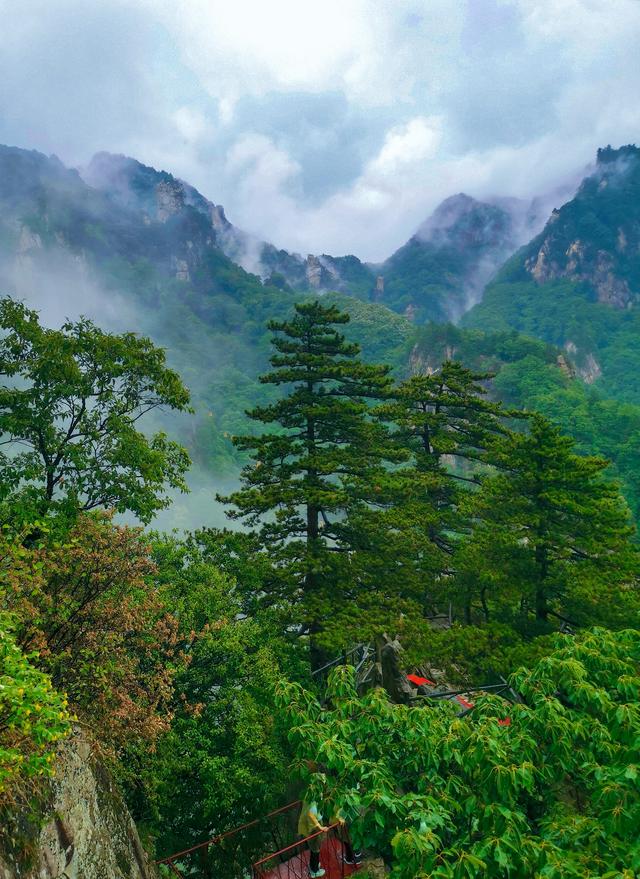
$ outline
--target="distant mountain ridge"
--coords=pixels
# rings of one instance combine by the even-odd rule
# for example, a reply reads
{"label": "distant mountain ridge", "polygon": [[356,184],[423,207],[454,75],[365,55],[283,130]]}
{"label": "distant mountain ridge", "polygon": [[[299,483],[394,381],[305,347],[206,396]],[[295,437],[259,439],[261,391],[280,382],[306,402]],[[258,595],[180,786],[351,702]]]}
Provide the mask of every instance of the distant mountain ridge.
{"label": "distant mountain ridge", "polygon": [[[283,318],[306,293],[294,290],[285,282],[272,283],[246,271],[226,254],[245,245],[244,235],[227,221],[223,209],[171,174],[148,167],[128,157],[101,154],[81,173],[65,167],[58,159],[33,151],[0,146],[0,295],[14,295],[41,311],[45,324],[56,326],[66,319],[86,315],[110,330],[143,332],[167,349],[170,364],[178,370],[192,391],[197,416],[172,427],[189,447],[197,464],[219,474],[237,474],[239,460],[230,436],[247,430],[245,411],[264,399],[269,390],[256,382],[257,375],[267,367],[269,349],[267,321]],[[375,304],[347,298],[342,304],[354,315],[347,332],[356,342],[366,335],[371,355],[396,364],[410,327],[402,318]]]}
{"label": "distant mountain ridge", "polygon": [[576,363],[580,374],[588,383],[599,382],[607,393],[621,400],[640,403],[640,217],[640,149],[632,144],[616,149],[607,147],[598,151],[596,166],[584,180],[573,198],[553,212],[543,231],[509,259],[486,289],[482,301],[462,318],[462,325],[491,331],[514,329],[564,348]]}
{"label": "distant mountain ridge", "polygon": [[[402,248],[378,266],[361,262],[356,256],[296,255],[255,240],[229,222],[223,208],[168,172],[156,170],[127,157],[99,153],[81,173],[37,152],[0,146],[0,292],[24,297],[51,326],[84,313],[112,331],[133,330],[150,336],[167,350],[169,361],[192,390],[196,416],[165,426],[188,447],[199,469],[189,507],[200,523],[212,515],[212,497],[221,480],[235,478],[242,460],[230,437],[247,431],[246,410],[269,402],[270,388],[256,381],[269,357],[268,321],[289,315],[293,303],[311,295],[327,295],[353,317],[344,330],[372,362],[388,362],[399,375],[436,368],[441,358],[459,357],[471,365],[499,373],[493,385],[506,403],[543,410],[579,438],[582,449],[612,457],[636,512],[640,517],[640,492],[636,491],[640,422],[640,395],[640,311],[635,305],[637,296],[638,150],[600,151],[598,164],[572,199],[571,186],[530,202],[494,198],[490,204],[459,194],[445,201]],[[482,286],[505,256],[509,257],[485,289],[482,301],[462,316],[461,328],[425,322],[454,318],[482,296]],[[528,231],[540,228],[550,200],[559,207],[541,233],[529,240]],[[578,237],[585,257],[573,267],[566,252]],[[533,275],[541,250],[548,255],[549,278]],[[187,508],[173,508],[171,527],[190,524]],[[599,289],[603,251],[613,280]],[[576,375],[595,386],[586,389]],[[244,270],[253,263],[259,274]],[[509,256],[524,238],[524,246]]]}
{"label": "distant mountain ridge", "polygon": [[[536,222],[535,207],[516,199],[496,199],[494,203],[481,202],[463,193],[448,198],[427,218],[408,242],[381,264],[364,263],[356,255],[309,254],[305,257],[257,239],[230,223],[222,205],[214,204],[187,183],[164,171],[157,171],[129,157],[102,152],[95,155],[87,167],[80,172],[84,181],[125,209],[138,212],[145,223],[164,223],[191,210],[203,217],[208,225],[209,240],[236,264],[260,277],[262,281],[280,288],[286,286],[301,292],[341,292],[369,301],[380,302],[415,322],[455,319],[480,298],[483,287],[497,269],[522,241],[522,236]],[[189,252],[176,259],[176,278],[188,279],[195,253]]]}

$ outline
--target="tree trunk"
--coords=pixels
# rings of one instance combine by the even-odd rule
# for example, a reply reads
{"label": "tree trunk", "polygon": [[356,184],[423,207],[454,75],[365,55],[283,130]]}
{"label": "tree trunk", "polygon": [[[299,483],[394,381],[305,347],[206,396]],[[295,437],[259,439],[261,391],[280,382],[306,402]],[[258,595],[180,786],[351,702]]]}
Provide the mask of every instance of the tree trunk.
{"label": "tree trunk", "polygon": [[537,572],[537,578],[535,596],[535,602],[536,620],[543,622],[548,622],[548,612],[547,601],[546,582],[548,575],[548,564],[547,547],[543,544],[537,544],[535,552],[535,556]]}

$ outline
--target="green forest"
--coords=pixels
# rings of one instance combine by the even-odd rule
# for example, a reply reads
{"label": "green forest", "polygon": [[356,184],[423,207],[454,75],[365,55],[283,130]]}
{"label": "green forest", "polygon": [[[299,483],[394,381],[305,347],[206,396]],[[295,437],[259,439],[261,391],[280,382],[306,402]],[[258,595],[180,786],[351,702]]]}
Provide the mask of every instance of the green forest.
{"label": "green forest", "polygon": [[[162,316],[176,340],[170,365],[165,350],[142,334],[109,332],[84,317],[49,329],[29,307],[9,296],[0,300],[0,505],[3,578],[0,587],[0,837],[25,868],[33,854],[23,843],[26,825],[44,820],[57,745],[78,725],[91,735],[125,797],[147,850],[159,860],[296,800],[321,803],[324,815],[342,815],[354,846],[386,865],[394,879],[462,877],[633,877],[640,874],[640,559],[637,539],[640,403],[615,391],[615,368],[604,387],[581,384],[554,339],[529,322],[517,327],[544,340],[521,336],[508,325],[461,329],[447,324],[414,326],[398,315],[381,322],[381,306],[336,295],[303,298],[233,268],[214,252],[219,296],[199,296],[176,283],[175,310]],[[191,460],[182,425],[196,423],[190,455],[205,468],[242,467],[239,484],[216,499],[227,511],[228,527],[164,533],[154,528],[154,516],[186,489]],[[398,639],[402,671],[427,676],[437,691],[472,694],[464,704],[406,685],[397,700],[382,686],[362,687],[351,659],[355,646],[382,644],[386,636]],[[245,877],[251,863],[274,848],[256,829],[242,858],[224,845],[180,866],[192,877]],[[207,321],[206,304],[222,327],[238,326],[224,370],[194,360],[189,347]],[[223,420],[207,430],[202,405],[219,393],[228,390]],[[247,294],[241,304],[224,292],[226,270]],[[158,428],[160,412],[176,416],[176,434]],[[216,389],[189,391],[197,369]],[[136,277],[118,280],[144,293],[144,264]]]}

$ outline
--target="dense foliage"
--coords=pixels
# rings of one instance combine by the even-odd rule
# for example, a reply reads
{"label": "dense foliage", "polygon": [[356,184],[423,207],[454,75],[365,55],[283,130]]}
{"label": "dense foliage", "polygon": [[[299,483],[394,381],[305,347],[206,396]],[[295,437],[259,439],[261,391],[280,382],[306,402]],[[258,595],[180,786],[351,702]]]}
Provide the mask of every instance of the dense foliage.
{"label": "dense foliage", "polygon": [[455,327],[451,325],[430,325],[418,331],[412,359],[416,369],[435,369],[442,360],[452,357],[475,370],[496,373],[489,389],[491,395],[511,407],[539,412],[550,418],[575,439],[577,450],[584,454],[595,454],[611,461],[611,474],[620,480],[626,498],[637,520],[640,507],[640,492],[636,474],[640,465],[640,406],[607,397],[597,385],[585,385],[576,374],[572,359],[550,344],[507,330],[493,332]]}
{"label": "dense foliage", "polygon": [[337,806],[348,817],[355,842],[383,856],[398,879],[493,876],[588,877],[633,877],[640,868],[637,828],[640,820],[638,688],[640,684],[640,634],[630,630],[613,635],[597,628],[578,637],[558,636],[552,652],[530,670],[520,669],[510,679],[520,698],[514,705],[492,696],[478,696],[474,709],[463,718],[456,716],[456,703],[428,703],[410,707],[391,704],[379,689],[359,698],[355,690],[352,670],[345,666],[332,674],[325,705],[295,683],[280,686],[278,698],[291,723],[290,735],[310,788],[310,795],[330,815]]}
{"label": "dense foliage", "polygon": [[[70,713],[110,761],[148,844],[160,855],[187,847],[298,797],[313,761],[312,793],[344,808],[357,842],[388,860],[396,876],[625,876],[639,856],[631,829],[637,821],[638,556],[629,512],[601,457],[580,454],[573,440],[543,416],[506,409],[496,399],[492,370],[511,402],[524,392],[526,364],[558,372],[556,350],[519,336],[425,327],[410,353],[416,375],[394,377],[392,365],[369,363],[346,333],[350,320],[333,299],[299,302],[288,318],[270,322],[275,352],[261,383],[266,395],[250,414],[264,431],[234,440],[246,461],[240,487],[230,495],[231,515],[247,524],[245,532],[205,529],[184,536],[149,533],[114,521],[113,508],[149,513],[165,503],[165,486],[182,479],[186,459],[170,439],[162,439],[167,456],[146,468],[154,443],[134,425],[148,406],[187,407],[188,395],[176,374],[166,369],[163,354],[144,338],[108,335],[86,321],[44,331],[35,315],[7,298],[3,347],[9,377],[2,396],[9,489],[5,495],[1,585],[0,762],[5,800],[30,809],[54,763],[53,746],[70,728]],[[337,672],[326,694],[310,670],[362,638],[374,640],[390,629],[399,631],[407,647],[405,662],[446,684],[509,673],[522,701],[513,706],[485,696],[463,720],[451,703],[394,705],[382,689],[359,697],[348,671]],[[252,830],[244,860],[235,848],[212,850],[189,867],[202,876],[242,875],[249,854],[267,851],[273,843],[261,828]],[[400,317],[385,340],[373,333],[376,351],[393,351],[397,367],[409,345]],[[355,318],[365,338],[377,319],[376,306],[362,305]],[[561,620],[579,633],[556,640]],[[18,437],[32,443],[26,453],[10,441]],[[30,345],[24,365],[17,352],[25,339]],[[448,625],[434,630],[433,616]]]}
{"label": "dense foliage", "polygon": [[170,732],[159,742],[157,754],[150,760],[146,754],[130,755],[133,770],[126,779],[134,805],[140,810],[145,829],[153,835],[161,830],[157,843],[159,853],[168,854],[211,836],[212,829],[232,828],[281,805],[286,794],[286,779],[290,755],[282,725],[274,704],[274,687],[288,674],[306,680],[306,664],[283,633],[284,620],[268,610],[248,616],[243,615],[242,591],[231,576],[222,570],[219,536],[203,532],[185,541],[165,537],[154,542],[154,554],[165,599],[180,619],[183,627],[200,633],[189,652],[190,664],[175,677],[173,702],[175,714]]}
{"label": "dense foliage", "polygon": [[15,787],[36,778],[51,775],[54,771],[55,744],[69,732],[69,719],[66,699],[53,689],[50,678],[33,664],[34,656],[27,655],[20,649],[13,631],[10,617],[5,613],[0,613],[0,813],[15,796]]}
{"label": "dense foliage", "polygon": [[616,485],[601,478],[607,462],[597,458],[575,455],[573,441],[541,415],[534,415],[528,434],[511,434],[496,453],[503,470],[482,480],[480,490],[466,500],[478,524],[459,552],[460,584],[457,599],[464,601],[467,622],[478,612],[487,620],[495,614],[502,619],[512,617],[525,627],[531,614],[538,624],[548,621],[550,615],[570,624],[584,626],[598,620],[614,627],[640,623],[640,605],[633,587],[639,561],[632,537],[629,512],[620,497]]}
{"label": "dense foliage", "polygon": [[142,521],[148,521],[156,511],[169,503],[163,492],[166,488],[185,489],[184,474],[190,464],[186,450],[159,432],[149,439],[139,428],[138,420],[152,410],[165,407],[181,411],[188,407],[189,395],[176,373],[166,368],[164,352],[148,340],[130,333],[120,336],[104,333],[87,320],[65,323],[59,331],[41,327],[37,314],[9,297],[0,300],[0,374],[5,379],[0,387],[0,432],[3,450],[0,454],[1,500],[14,509],[19,501],[30,514],[43,515],[54,506],[84,510],[107,507],[134,512]]}
{"label": "dense foliage", "polygon": [[270,406],[259,408],[249,414],[257,421],[280,428],[258,436],[236,437],[236,445],[251,452],[253,460],[243,471],[243,487],[227,499],[236,508],[229,515],[243,518],[251,525],[260,525],[260,539],[273,560],[277,581],[267,593],[293,606],[302,601],[304,631],[318,634],[328,609],[337,596],[337,581],[348,573],[340,559],[358,540],[350,526],[349,511],[371,496],[376,479],[382,478],[385,463],[398,455],[383,426],[367,417],[368,401],[384,398],[390,389],[389,367],[364,364],[358,357],[359,346],[348,342],[336,328],[348,322],[349,316],[330,305],[324,306],[317,301],[296,306],[293,321],[271,323],[276,351],[271,360],[274,370],[261,377],[262,382],[286,387],[288,394]]}

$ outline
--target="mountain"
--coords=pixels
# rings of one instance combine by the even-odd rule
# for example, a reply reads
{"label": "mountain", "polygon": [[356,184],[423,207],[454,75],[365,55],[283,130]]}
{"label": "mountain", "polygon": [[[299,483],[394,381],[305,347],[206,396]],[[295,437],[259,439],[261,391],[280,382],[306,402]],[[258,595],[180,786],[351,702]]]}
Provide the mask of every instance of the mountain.
{"label": "mountain", "polygon": [[[199,466],[220,473],[237,474],[239,459],[229,437],[247,428],[245,410],[266,399],[270,390],[256,383],[257,375],[266,367],[269,354],[268,320],[285,316],[300,297],[286,282],[270,283],[245,270],[227,254],[246,250],[248,237],[229,223],[222,207],[209,201],[187,183],[124,156],[99,153],[82,172],[66,168],[57,158],[11,147],[0,147],[0,291],[21,297],[41,311],[46,322],[54,325],[83,313],[116,332],[136,328],[166,348],[170,364],[180,372],[193,395],[197,416],[170,426],[180,434]],[[397,363],[410,326],[381,306],[356,300],[348,300],[355,317],[348,331],[356,341],[368,336],[378,357]]]}
{"label": "mountain", "polygon": [[[161,424],[187,445],[198,469],[194,481],[199,496],[172,508],[172,527],[212,519],[212,473],[216,480],[234,480],[242,460],[230,438],[248,428],[245,410],[268,400],[272,390],[255,379],[267,366],[269,346],[268,320],[288,314],[295,300],[323,292],[353,316],[345,332],[362,346],[367,360],[390,363],[398,375],[436,368],[443,359],[455,357],[478,369],[496,372],[495,393],[511,405],[538,409],[552,416],[579,439],[581,450],[598,452],[612,459],[634,509],[640,513],[640,496],[634,487],[640,447],[640,409],[629,405],[638,386],[636,309],[598,301],[598,291],[586,281],[558,275],[568,267],[557,256],[565,214],[575,218],[583,201],[610,197],[629,247],[637,247],[630,206],[619,212],[618,197],[628,198],[636,155],[628,150],[619,156],[606,152],[574,200],[556,212],[544,232],[509,260],[487,289],[485,300],[462,319],[467,329],[423,323],[426,318],[454,313],[471,296],[480,296],[480,280],[538,218],[541,207],[506,199],[492,206],[459,194],[445,201],[405,246],[380,266],[367,266],[355,257],[297,256],[253,240],[227,220],[224,209],[166,171],[157,171],[130,158],[100,153],[80,172],[65,167],[56,157],[0,146],[0,291],[24,297],[52,326],[83,313],[116,332],[133,329],[146,334],[165,347],[169,361],[191,388],[196,414]],[[532,274],[542,247],[552,256],[558,277],[543,281]],[[229,255],[247,261],[253,252],[263,276],[246,271]],[[616,355],[632,366],[614,388]],[[614,248],[610,255],[629,267],[631,254]],[[603,374],[590,389],[575,377],[594,379],[602,368]],[[587,235],[582,234],[586,255],[594,252]],[[630,293],[634,293],[632,274],[625,275]],[[571,317],[564,334],[562,313]]]}
{"label": "mountain", "polygon": [[[282,288],[285,284],[299,291],[322,291],[332,290],[347,292],[363,282],[366,287],[371,286],[372,272],[354,256],[338,257],[293,254],[251,236],[228,221],[223,206],[214,204],[187,183],[164,171],[159,172],[129,157],[102,152],[95,155],[87,167],[81,170],[82,178],[92,187],[104,193],[123,208],[134,211],[149,225],[155,222],[163,223],[192,211],[204,218],[209,227],[209,240],[235,263],[250,273],[258,275],[267,283]],[[190,257],[196,255],[190,249],[176,267],[181,279],[188,280]]]}
{"label": "mountain", "polygon": [[446,199],[418,229],[408,242],[381,264],[366,264],[353,255],[337,257],[326,254],[300,256],[261,242],[258,251],[258,270],[262,277],[276,284],[285,283],[298,290],[323,292],[338,291],[369,301],[381,303],[419,324],[429,320],[443,321],[457,318],[480,297],[482,289],[495,271],[521,242],[523,204],[516,199],[504,200],[505,206],[480,202],[462,193]]}
{"label": "mountain", "polygon": [[463,193],[446,198],[408,241],[381,264],[366,264],[353,255],[336,257],[325,254],[302,257],[261,242],[258,251],[258,272],[270,282],[281,285],[285,283],[298,290],[323,292],[337,290],[362,299],[383,304],[417,324],[455,320],[482,298],[483,288],[509,256],[543,226],[547,218],[550,198],[560,202],[573,194],[576,185],[570,180],[566,186],[528,201],[511,198],[496,198],[491,203],[479,201]]}
{"label": "mountain", "polygon": [[565,279],[578,283],[582,281],[599,302],[621,309],[632,307],[640,298],[640,151],[632,145],[615,150],[610,147],[598,151],[596,171],[585,179],[576,196],[562,208],[554,211],[542,234],[529,244],[524,255],[524,270],[539,284]]}
{"label": "mountain", "polygon": [[482,289],[495,270],[517,248],[516,227],[513,215],[501,207],[481,202],[461,193],[445,200],[419,228],[412,238],[378,268],[379,281],[374,298],[418,323],[456,319],[480,296]]}
{"label": "mountain", "polygon": [[543,231],[507,262],[486,289],[483,300],[461,320],[464,326],[493,330],[514,329],[563,347],[576,363],[580,374],[589,383],[597,382],[604,392],[621,400],[640,403],[640,212],[640,149],[630,145],[617,149],[607,147],[598,151],[596,166],[584,180],[574,198],[553,212]]}

